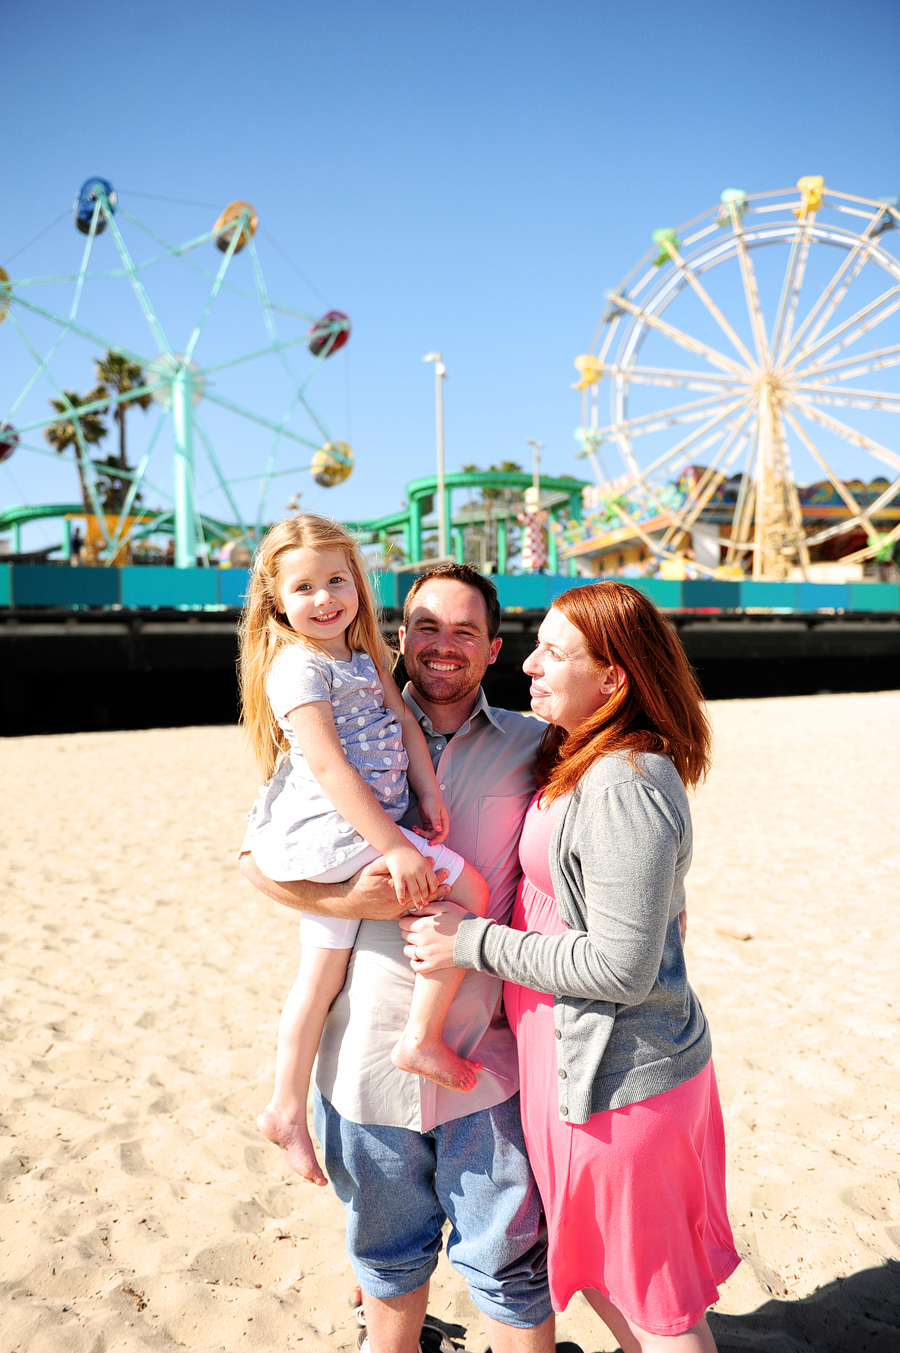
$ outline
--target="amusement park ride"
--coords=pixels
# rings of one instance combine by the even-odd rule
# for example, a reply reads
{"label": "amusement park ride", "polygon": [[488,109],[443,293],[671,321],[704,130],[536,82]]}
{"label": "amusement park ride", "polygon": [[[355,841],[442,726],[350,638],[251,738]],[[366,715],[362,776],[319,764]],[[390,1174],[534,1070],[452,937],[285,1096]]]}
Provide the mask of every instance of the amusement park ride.
{"label": "amusement park ride", "polygon": [[[773,580],[815,577],[818,561],[860,578],[864,562],[889,561],[900,535],[900,454],[884,420],[900,412],[900,264],[897,251],[898,198],[865,199],[827,189],[821,177],[804,177],[794,189],[752,194],[727,188],[718,206],[676,228],[653,231],[653,247],[611,293],[590,352],[576,359],[584,410],[578,436],[599,480],[584,518],[567,530],[564,556],[599,560],[601,573],[628,551],[662,563],[662,576],[683,577],[686,565],[700,576]],[[846,472],[848,448],[881,474],[867,485]],[[600,390],[609,389],[609,420],[600,417]],[[618,476],[603,457],[611,449],[622,462]],[[707,545],[704,561],[691,542]]]}
{"label": "amusement park ride", "polygon": [[[259,539],[268,486],[274,475],[310,470],[317,483],[330,488],[347,478],[354,462],[350,446],[333,438],[308,392],[317,367],[347,343],[351,326],[346,314],[333,310],[318,318],[270,299],[255,242],[259,218],[250,203],[233,201],[206,232],[180,245],[171,245],[119,205],[114,187],[101,177],[85,181],[74,204],[74,226],[86,237],[79,270],[70,276],[11,280],[0,270],[0,319],[19,337],[36,365],[0,424],[0,461],[19,450],[52,456],[48,448],[23,439],[58,427],[61,413],[68,424],[86,503],[13,509],[0,514],[0,528],[43,517],[86,518],[90,563],[122,563],[127,547],[151,536],[168,535],[174,542],[174,565],[182,570],[209,563],[210,545]],[[110,468],[90,456],[89,418],[147,399],[148,395],[161,407],[150,440],[135,470],[116,467],[116,477],[128,483],[123,502],[113,512],[102,499],[102,475]],[[75,404],[56,378],[54,360],[66,339],[84,339],[96,350],[124,358],[145,376],[143,382],[118,393],[100,390]],[[252,475],[227,476],[198,408],[205,401],[273,433],[266,466]],[[170,260],[190,269],[207,283],[202,309],[182,352],[170,342],[152,297],[154,272]],[[228,292],[256,302],[266,341],[241,354],[234,352],[201,368],[195,358],[217,304]],[[88,290],[109,283],[132,288],[153,345],[143,351],[87,327],[80,318]],[[280,417],[270,417],[229,398],[227,380],[247,363],[276,358],[286,374],[289,394]],[[229,522],[211,516],[198,505],[195,446],[200,443]],[[169,488],[149,479],[149,471],[166,423],[171,427],[172,473]],[[20,421],[20,411],[39,382],[54,392],[56,413]],[[248,479],[258,483],[258,512],[251,522],[242,511],[234,486]],[[92,266],[96,241],[109,228],[121,266]],[[70,284],[69,313],[59,314],[41,301],[41,288]],[[277,462],[282,443],[294,444],[313,454],[308,464],[287,471]],[[253,286],[231,280],[234,258],[247,249]],[[56,332],[43,357],[29,328],[38,319]],[[170,502],[166,507],[151,512],[141,507],[142,488]],[[306,348],[312,360],[302,372],[294,363],[297,348]],[[140,257],[135,244],[150,239],[149,257]],[[207,250],[214,244],[223,256],[215,268]],[[276,315],[291,332],[283,337],[276,328]],[[117,314],[123,310],[123,297],[116,296]]]}
{"label": "amusement park ride", "polygon": [[[883,420],[900,411],[900,279],[898,199],[871,200],[840,193],[809,176],[792,189],[752,194],[726,189],[716,207],[674,229],[653,231],[653,247],[611,293],[590,352],[576,359],[583,405],[578,441],[597,478],[594,486],[568,475],[534,485],[526,473],[466,472],[446,475],[443,513],[457,559],[464,555],[466,531],[485,524],[472,509],[452,516],[451,491],[502,488],[517,499],[494,516],[494,568],[506,571],[507,526],[521,525],[524,569],[588,574],[766,580],[815,579],[824,565],[861,579],[864,566],[890,561],[900,538],[900,456]],[[0,320],[21,339],[35,367],[0,419],[0,461],[20,452],[54,455],[38,438],[66,419],[86,501],[0,510],[0,531],[45,516],[87,520],[88,562],[113,565],[150,537],[170,536],[176,569],[208,565],[213,547],[254,544],[265,529],[266,494],[273,476],[308,470],[323,487],[340,485],[353,469],[353,451],[331,435],[308,390],[315,372],[349,340],[350,320],[334,309],[318,317],[270,299],[256,246],[257,214],[248,202],[233,201],[204,234],[172,246],[122,207],[110,182],[96,177],[85,182],[75,203],[74,224],[85,238],[80,268],[67,277],[0,278]],[[149,397],[160,407],[153,431],[136,467],[115,471],[127,485],[113,511],[103,497],[104,463],[92,460],[88,419]],[[58,351],[69,338],[136,364],[144,383],[74,402],[55,374]],[[436,499],[434,477],[410,483],[403,511],[351,524],[361,537],[409,565],[423,559],[423,521]],[[189,268],[204,280],[205,298],[181,352],[170,342],[153,299],[155,270],[167,262]],[[252,474],[227,474],[201,409],[206,404],[255,424],[272,435],[265,465]],[[82,321],[85,297],[99,283],[130,288],[142,312],[151,346],[121,342]],[[229,292],[256,304],[266,341],[199,364],[211,318]],[[228,377],[263,358],[280,364],[290,393],[274,417],[252,409],[230,394]],[[213,516],[198,503],[196,450],[199,446],[223,506]],[[171,479],[165,487],[148,474],[170,427]],[[108,228],[119,259],[114,268],[95,264],[96,241]],[[66,314],[39,298],[48,284],[71,286]],[[256,480],[258,510],[249,521],[234,486]],[[309,463],[285,470],[278,459],[287,443],[311,453]],[[33,402],[40,384],[54,393],[56,412],[48,417]],[[54,334],[42,353],[30,326],[39,321]],[[234,282],[234,260],[245,250],[251,266]],[[147,491],[169,503],[152,511],[142,503]],[[600,395],[608,386],[610,415],[600,417]]]}

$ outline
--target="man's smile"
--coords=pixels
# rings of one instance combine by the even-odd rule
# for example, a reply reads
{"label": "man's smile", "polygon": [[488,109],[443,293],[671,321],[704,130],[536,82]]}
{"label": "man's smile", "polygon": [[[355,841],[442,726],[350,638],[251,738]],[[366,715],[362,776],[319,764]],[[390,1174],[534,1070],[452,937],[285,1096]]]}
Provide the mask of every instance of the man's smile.
{"label": "man's smile", "polygon": [[464,664],[460,662],[427,658],[422,662],[432,670],[439,672],[452,672],[461,669]]}

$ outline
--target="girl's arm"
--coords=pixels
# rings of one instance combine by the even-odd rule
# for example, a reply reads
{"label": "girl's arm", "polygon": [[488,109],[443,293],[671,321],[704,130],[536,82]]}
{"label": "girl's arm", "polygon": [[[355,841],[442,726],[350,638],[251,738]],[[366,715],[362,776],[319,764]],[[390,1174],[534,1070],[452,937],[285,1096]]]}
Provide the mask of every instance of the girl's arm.
{"label": "girl's arm", "polygon": [[338,812],[369,844],[382,853],[390,870],[399,901],[406,904],[420,905],[436,894],[437,880],[427,861],[410,843],[385,811],[357,771],[348,762],[335,725],[331,705],[326,701],[316,701],[296,707],[288,716],[308,765],[323,792]]}
{"label": "girl's arm", "polygon": [[417,796],[424,835],[430,841],[438,843],[446,838],[449,827],[448,814],[441,798],[426,739],[413,713],[406,704],[390,672],[383,668],[380,674],[384,691],[384,703],[399,723],[403,742],[409,761],[408,778]]}

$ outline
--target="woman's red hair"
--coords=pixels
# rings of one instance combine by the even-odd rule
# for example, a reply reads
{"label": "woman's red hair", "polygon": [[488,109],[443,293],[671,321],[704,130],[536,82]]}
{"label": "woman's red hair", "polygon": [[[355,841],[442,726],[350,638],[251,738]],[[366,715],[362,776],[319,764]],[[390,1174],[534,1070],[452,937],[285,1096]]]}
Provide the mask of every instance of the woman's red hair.
{"label": "woman's red hair", "polygon": [[686,787],[694,787],[707,775],[711,755],[711,732],[699,687],[676,632],[656,606],[635,589],[622,583],[608,581],[572,588],[556,599],[552,606],[582,633],[587,651],[599,669],[615,664],[627,674],[607,703],[569,733],[551,724],[540,747],[535,778],[546,802],[570,792],[598,758],[613,753],[659,753],[669,756]]}

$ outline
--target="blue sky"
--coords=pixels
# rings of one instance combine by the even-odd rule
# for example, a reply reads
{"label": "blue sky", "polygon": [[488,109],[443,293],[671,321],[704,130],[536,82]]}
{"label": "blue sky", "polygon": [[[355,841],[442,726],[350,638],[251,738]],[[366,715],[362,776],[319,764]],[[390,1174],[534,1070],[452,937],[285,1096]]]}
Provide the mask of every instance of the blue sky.
{"label": "blue sky", "polygon": [[[6,197],[0,236],[0,260],[15,277],[72,271],[83,244],[68,216],[27,249],[21,248],[67,209],[83,178],[98,173],[116,185],[122,206],[176,243],[211,227],[214,205],[245,197],[260,215],[259,249],[271,294],[314,314],[334,306],[350,314],[354,336],[311,387],[331,431],[353,445],[358,467],[345,486],[325,492],[306,475],[277,481],[267,515],[278,516],[289,494],[302,488],[304,505],[352,519],[395,509],[408,479],[431,471],[434,449],[433,375],[420,358],[435,347],[444,354],[447,464],[529,459],[528,437],[543,441],[546,473],[581,473],[573,431],[581,418],[572,359],[589,346],[604,296],[647,249],[653,228],[676,224],[716,202],[724,186],[756,191],[792,185],[801,174],[822,174],[834,188],[868,197],[900,193],[895,145],[900,101],[896,72],[900,11],[868,0],[770,3],[552,3],[336,3],[158,3],[141,11],[100,0],[93,4],[38,3],[7,13],[4,28],[5,74],[0,90]],[[74,469],[21,450],[0,469],[0,505],[78,498]],[[199,312],[198,294],[161,277],[158,297],[174,347],[183,347]],[[215,432],[229,465],[260,469],[264,446],[235,419]],[[0,327],[0,402],[8,409],[27,371],[9,323]],[[97,302],[109,338],[139,332],[130,297]],[[59,380],[84,390],[92,383],[88,353],[75,345],[60,357]],[[247,350],[254,317],[232,312],[215,342],[234,353]],[[246,400],[276,419],[282,411],[267,376]],[[28,548],[58,537],[57,526],[31,529]],[[134,414],[135,447],[151,423]],[[159,202],[164,197],[211,204],[209,208]]]}

